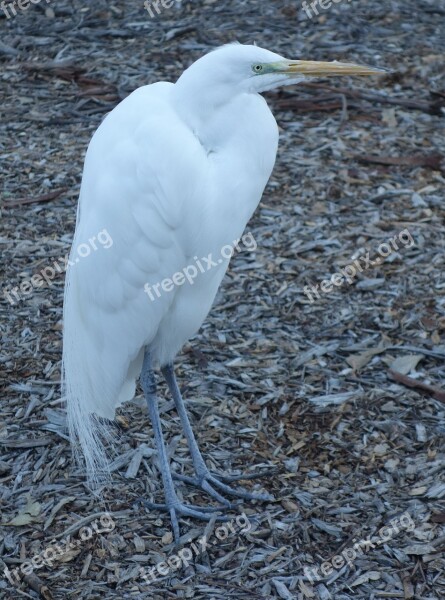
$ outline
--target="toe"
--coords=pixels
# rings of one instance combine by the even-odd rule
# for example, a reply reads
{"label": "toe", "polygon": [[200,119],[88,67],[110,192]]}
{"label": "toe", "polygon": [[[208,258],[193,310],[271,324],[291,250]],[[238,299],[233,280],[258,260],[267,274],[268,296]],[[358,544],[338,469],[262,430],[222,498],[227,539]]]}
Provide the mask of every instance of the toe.
{"label": "toe", "polygon": [[237,508],[237,504],[233,503],[228,500],[212,487],[208,481],[204,480],[202,483],[202,489],[211,496],[223,504],[226,508],[233,509]]}
{"label": "toe", "polygon": [[215,476],[209,475],[208,479],[211,483],[229,495],[240,498],[248,500],[269,501],[274,500],[274,497],[269,494],[257,494],[249,492],[245,490],[234,489],[218,480]]}

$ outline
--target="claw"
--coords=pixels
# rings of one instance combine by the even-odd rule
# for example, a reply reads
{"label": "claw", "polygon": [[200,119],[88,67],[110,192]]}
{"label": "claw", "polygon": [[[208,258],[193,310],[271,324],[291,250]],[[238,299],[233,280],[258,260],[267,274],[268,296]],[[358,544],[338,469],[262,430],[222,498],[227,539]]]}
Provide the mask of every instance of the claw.
{"label": "claw", "polygon": [[210,485],[210,484],[205,478],[199,479],[196,477],[191,477],[183,475],[178,474],[174,474],[173,478],[184,482],[188,484],[201,489],[219,502],[225,506],[223,508],[234,510],[239,506],[239,503],[234,503],[229,501]]}
{"label": "claw", "polygon": [[224,481],[229,482],[234,482],[244,480],[251,480],[263,478],[270,475],[273,475],[279,472],[279,470],[275,468],[271,468],[269,469],[265,469],[257,473],[246,474],[234,475],[230,475],[213,473],[212,475]]}
{"label": "claw", "polygon": [[[173,506],[180,506],[187,510],[198,510],[202,513],[211,513],[220,511],[225,509],[225,506],[217,506],[203,507],[183,504],[179,502]],[[139,501],[145,505],[149,509],[166,511],[170,510],[170,506],[165,503],[155,503],[141,498]],[[205,518],[208,519],[208,517]]]}
{"label": "claw", "polygon": [[219,488],[227,494],[241,499],[262,501],[265,502],[274,500],[273,496],[269,494],[255,494],[242,489],[234,489],[220,481],[217,477],[208,471],[207,471],[197,477],[190,477],[178,474],[174,474],[173,477],[201,489],[219,501],[223,503],[229,508],[236,508],[240,503],[232,503],[226,499],[216,490],[211,486],[215,486]]}
{"label": "claw", "polygon": [[[180,541],[180,531],[179,527],[178,516],[192,517],[200,520],[209,521],[213,516],[209,513],[213,513],[226,507],[202,507],[190,505],[186,505],[178,501],[171,504],[160,504],[141,499],[141,501],[147,508],[165,511],[169,513],[172,526],[175,543],[177,545]],[[215,520],[220,522],[224,522],[229,520],[228,516],[218,515]]]}

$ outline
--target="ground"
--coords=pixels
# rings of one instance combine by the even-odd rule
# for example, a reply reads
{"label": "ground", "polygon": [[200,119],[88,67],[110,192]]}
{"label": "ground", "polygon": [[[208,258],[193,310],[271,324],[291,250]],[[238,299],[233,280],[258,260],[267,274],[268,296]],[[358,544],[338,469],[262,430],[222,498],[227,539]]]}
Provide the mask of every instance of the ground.
{"label": "ground", "polygon": [[[444,1],[322,0],[306,13],[299,1],[188,1],[143,6],[142,0],[121,3],[42,1],[18,8],[3,4],[0,14],[1,106],[1,354],[0,488],[1,500],[1,598],[88,599],[335,599],[370,598],[438,600],[445,597],[444,367],[445,345],[444,65]],[[243,505],[226,524],[182,520],[182,548],[172,548],[169,519],[140,505],[140,498],[163,499],[150,426],[141,396],[120,411],[115,427],[119,440],[112,482],[95,497],[87,489],[83,473],[72,461],[59,389],[64,265],[72,236],[85,148],[103,116],[136,87],[162,79],[175,80],[183,68],[209,49],[232,40],[258,44],[292,58],[348,60],[389,68],[387,76],[371,79],[322,80],[266,95],[281,129],[277,165],[258,209],[247,228],[249,244],[239,246],[209,317],[178,358],[179,379],[203,453],[212,469],[222,473],[263,471],[263,479],[242,481],[246,487],[274,494],[275,501]],[[161,386],[162,415],[176,472],[191,473],[190,460],[170,398]],[[208,503],[205,495],[178,482],[178,490],[189,502]],[[28,280],[43,271],[47,279]]]}

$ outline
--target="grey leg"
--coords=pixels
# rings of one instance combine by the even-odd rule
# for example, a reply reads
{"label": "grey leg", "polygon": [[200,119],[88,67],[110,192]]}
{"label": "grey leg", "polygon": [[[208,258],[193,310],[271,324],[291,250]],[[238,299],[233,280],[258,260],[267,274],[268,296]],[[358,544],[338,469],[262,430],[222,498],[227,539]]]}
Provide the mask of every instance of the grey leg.
{"label": "grey leg", "polygon": [[[144,356],[143,366],[141,376],[141,383],[147,403],[149,414],[152,424],[163,483],[166,503],[165,505],[151,503],[146,501],[143,502],[150,508],[163,509],[169,512],[172,524],[175,540],[179,541],[179,527],[177,515],[183,515],[205,520],[209,520],[210,517],[208,513],[215,510],[219,510],[219,507],[209,509],[197,507],[190,507],[183,504],[179,501],[175,490],[165,445],[162,432],[161,421],[159,416],[158,403],[156,392],[156,385],[154,373],[151,366],[150,356],[147,349]],[[217,520],[226,520],[222,517]]]}
{"label": "grey leg", "polygon": [[[217,477],[210,472],[205,463],[196,441],[180,391],[175,377],[173,365],[169,364],[161,369],[164,376],[175,403],[190,450],[196,475],[196,479],[180,475],[175,475],[176,478],[201,488],[214,498],[230,507],[231,503],[215,490],[213,486],[217,487],[225,493],[238,498],[264,501],[273,500],[273,496],[266,494],[254,494],[244,490],[234,489],[220,481]],[[222,478],[232,480],[242,479],[242,477],[229,478],[220,476]]]}

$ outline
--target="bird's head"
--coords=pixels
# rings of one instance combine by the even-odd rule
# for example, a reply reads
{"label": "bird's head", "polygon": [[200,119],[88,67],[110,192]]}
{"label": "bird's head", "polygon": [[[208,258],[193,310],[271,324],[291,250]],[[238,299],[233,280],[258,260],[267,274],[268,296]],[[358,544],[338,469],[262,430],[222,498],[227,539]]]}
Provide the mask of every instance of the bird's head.
{"label": "bird's head", "polygon": [[259,93],[283,86],[296,84],[309,78],[344,75],[369,75],[384,74],[386,70],[349,63],[337,62],[325,62],[301,60],[290,60],[268,50],[252,45],[244,45],[235,43],[223,46],[207,54],[197,61],[185,72],[181,78],[205,74],[205,79],[208,85],[226,88],[238,93],[242,92]]}

